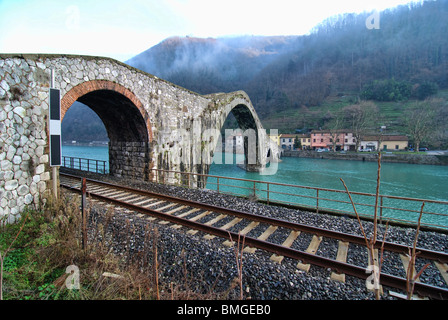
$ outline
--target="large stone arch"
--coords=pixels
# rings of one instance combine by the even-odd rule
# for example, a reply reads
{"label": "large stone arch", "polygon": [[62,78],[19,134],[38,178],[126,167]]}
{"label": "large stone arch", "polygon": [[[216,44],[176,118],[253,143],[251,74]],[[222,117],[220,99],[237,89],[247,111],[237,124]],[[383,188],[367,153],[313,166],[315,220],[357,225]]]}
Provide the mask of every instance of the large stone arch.
{"label": "large stone arch", "polygon": [[[244,146],[245,158],[244,169],[248,171],[254,171],[264,175],[276,174],[277,169],[277,165],[279,161],[278,150],[278,146],[274,141],[270,139],[260,120],[250,99],[246,92],[241,91],[225,94],[215,94],[208,96],[214,102],[213,106],[208,106],[217,111],[218,116],[215,125],[220,131],[231,112],[233,114],[244,137]],[[277,135],[277,130],[271,130],[271,134]],[[215,144],[210,146],[210,148],[216,148],[216,140]],[[268,169],[268,164],[271,164]]]}
{"label": "large stone arch", "polygon": [[149,176],[150,158],[150,143],[152,139],[151,125],[149,117],[141,102],[130,90],[119,84],[105,80],[91,80],[79,84],[68,91],[61,99],[61,119],[76,100],[88,106],[98,115],[103,122],[107,131],[110,140],[109,145],[109,162],[110,174],[115,176],[131,178],[142,177],[147,180]]}
{"label": "large stone arch", "polygon": [[72,105],[76,101],[86,95],[96,91],[111,91],[120,94],[128,99],[137,108],[141,115],[144,120],[146,126],[148,141],[151,142],[153,137],[151,128],[151,124],[149,116],[140,100],[136,96],[133,92],[121,85],[117,83],[111,81],[105,80],[92,80],[84,82],[72,88],[62,97],[61,102],[61,120],[67,111]]}

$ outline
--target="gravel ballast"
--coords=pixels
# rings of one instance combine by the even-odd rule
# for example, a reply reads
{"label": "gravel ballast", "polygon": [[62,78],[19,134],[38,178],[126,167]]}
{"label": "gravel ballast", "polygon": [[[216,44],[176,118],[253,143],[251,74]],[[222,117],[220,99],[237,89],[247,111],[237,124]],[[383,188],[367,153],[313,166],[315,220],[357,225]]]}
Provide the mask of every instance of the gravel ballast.
{"label": "gravel ballast", "polygon": [[[161,224],[156,220],[151,222],[144,216],[122,210],[115,210],[109,222],[111,245],[116,253],[121,254],[144,252],[144,246],[148,244],[148,235],[156,239],[159,257],[159,282],[167,285],[173,283],[180,287],[185,286],[201,294],[215,293],[218,299],[240,299],[240,290],[236,280],[238,276],[234,247],[223,245],[224,239],[219,238],[205,239],[202,232],[188,233],[186,228],[173,228],[171,224]],[[345,283],[330,279],[331,271],[317,266],[311,266],[308,273],[297,268],[297,261],[285,257],[280,264],[271,260],[271,253],[257,250],[253,253],[243,253],[242,277],[244,298],[258,300],[375,300],[375,293],[366,289],[366,281],[349,276],[345,277]],[[349,217],[320,214],[276,206],[270,206],[234,196],[220,194],[215,191],[190,189],[153,183],[139,183],[128,181],[117,181],[122,184],[187,199],[238,210],[334,230],[362,236],[358,221]],[[448,252],[448,235],[441,233],[420,231],[418,245],[420,247],[437,251]],[[412,246],[416,231],[411,228],[388,226],[386,240]],[[405,276],[399,257],[391,254],[384,257],[383,272],[400,276]],[[435,266],[431,266],[424,271],[420,277],[423,282],[448,288]],[[337,251],[338,241],[323,238],[317,254],[326,257],[334,258]],[[92,204],[90,212],[90,220],[93,225],[92,230],[99,223],[103,223],[108,209],[102,205]],[[347,262],[367,266],[367,252],[364,247],[353,251],[354,245],[349,251]],[[312,235],[302,233],[291,247],[298,250],[306,250]],[[279,228],[269,239],[281,244],[288,235]],[[382,300],[397,299],[390,291],[400,292],[392,288],[383,288]],[[264,231],[265,227],[260,225],[247,235],[255,238]],[[374,228],[372,223],[363,220],[363,226],[367,233]],[[384,231],[384,226],[379,225],[379,241]],[[421,268],[424,263],[419,263],[417,269]]]}

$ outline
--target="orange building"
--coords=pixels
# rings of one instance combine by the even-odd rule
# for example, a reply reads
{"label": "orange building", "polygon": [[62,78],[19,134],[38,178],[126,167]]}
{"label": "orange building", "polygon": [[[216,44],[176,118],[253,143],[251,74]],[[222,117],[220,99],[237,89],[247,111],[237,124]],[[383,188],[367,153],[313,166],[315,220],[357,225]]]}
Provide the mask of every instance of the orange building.
{"label": "orange building", "polygon": [[324,149],[326,148],[333,151],[345,150],[344,148],[344,144],[347,139],[347,142],[349,138],[345,138],[349,136],[346,130],[339,130],[334,132],[329,130],[313,130],[311,133],[311,149],[315,150],[320,149]]}

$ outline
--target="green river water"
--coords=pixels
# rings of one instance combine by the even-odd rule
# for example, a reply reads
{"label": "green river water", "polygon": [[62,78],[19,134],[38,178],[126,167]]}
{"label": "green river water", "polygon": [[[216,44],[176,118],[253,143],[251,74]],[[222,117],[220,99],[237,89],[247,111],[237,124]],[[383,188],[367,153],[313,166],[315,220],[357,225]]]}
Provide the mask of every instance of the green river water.
{"label": "green river water", "polygon": [[[375,194],[377,183],[377,162],[371,162],[283,157],[273,175],[262,175],[252,172],[246,172],[234,164],[242,160],[242,155],[236,155],[232,164],[212,164],[209,174],[218,176],[254,180],[262,182],[277,183],[337,190],[345,190],[340,179],[344,179],[349,191]],[[380,194],[393,196],[443,201],[448,201],[448,166],[425,165],[394,163],[381,163],[381,173]],[[285,187],[273,184],[269,184],[269,193],[265,183],[255,183],[255,196],[259,199],[293,203],[314,208],[318,206],[321,210],[332,209],[353,212],[348,196],[344,193],[338,193],[319,190],[319,200],[317,204],[315,189]],[[416,221],[422,203],[406,201],[404,205],[399,200],[383,198],[383,207],[401,207],[417,212],[411,212],[384,208],[381,212],[385,218],[391,216],[407,220]],[[74,146],[63,146],[63,155],[103,160],[108,160],[108,147]],[[423,215],[423,223],[442,225],[448,227],[448,204],[425,203],[425,211],[440,213],[443,215]],[[246,181],[235,181],[220,179],[219,191],[224,192],[232,192],[247,196],[254,196],[254,183]],[[358,209],[359,213],[373,214],[374,197],[357,196],[353,195],[354,202],[360,201],[372,205],[372,207],[359,205]],[[208,178],[207,188],[217,190],[217,178]],[[328,201],[324,199],[335,199],[342,202]],[[216,154],[217,158],[222,155]]]}

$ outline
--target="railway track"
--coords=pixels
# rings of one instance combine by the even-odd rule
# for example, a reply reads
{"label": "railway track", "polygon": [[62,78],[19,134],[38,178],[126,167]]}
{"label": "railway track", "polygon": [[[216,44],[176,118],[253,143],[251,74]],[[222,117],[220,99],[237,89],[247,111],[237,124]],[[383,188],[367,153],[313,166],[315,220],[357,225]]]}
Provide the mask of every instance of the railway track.
{"label": "railway track", "polygon": [[[332,270],[332,276],[334,280],[344,281],[345,275],[353,276],[362,279],[368,280],[371,274],[366,271],[367,266],[377,264],[365,260],[365,265],[357,265],[347,262],[347,258],[352,248],[365,247],[365,241],[363,237],[353,235],[267,217],[215,206],[133,188],[111,184],[95,180],[86,179],[87,193],[90,197],[151,216],[151,217],[173,223],[175,227],[186,227],[196,232],[201,231],[205,233],[207,238],[220,237],[226,239],[225,243],[229,244],[244,235],[245,252],[252,252],[258,249],[264,250],[272,253],[271,259],[280,263],[284,257],[292,258],[298,261],[297,267],[303,270],[308,270],[311,264]],[[418,248],[418,258],[428,262],[439,271],[442,278],[448,285],[448,257],[447,253]],[[403,271],[407,269],[409,247],[385,241],[376,243],[376,253],[384,246],[384,252],[403,261]],[[414,288],[414,293],[420,296],[435,299],[448,299],[448,289],[417,281]],[[407,285],[406,276],[398,276],[382,272],[380,278],[381,285],[398,289],[406,292]],[[81,193],[81,177],[73,176],[60,173],[60,183],[62,187],[75,192]],[[338,248],[334,258],[318,254],[320,246],[328,242],[336,242]],[[302,236],[310,240],[308,246],[300,249],[294,245]],[[282,235],[280,243],[278,238],[274,241],[276,233],[281,230]]]}

